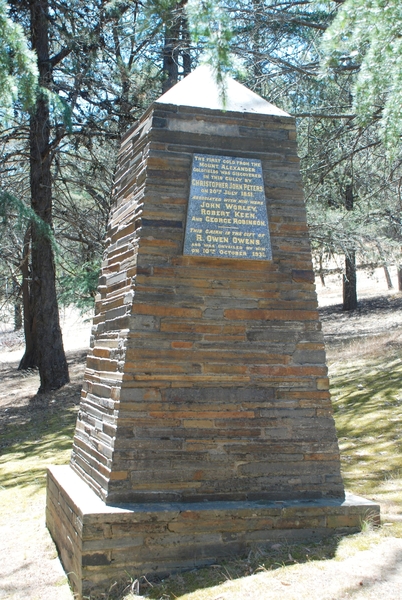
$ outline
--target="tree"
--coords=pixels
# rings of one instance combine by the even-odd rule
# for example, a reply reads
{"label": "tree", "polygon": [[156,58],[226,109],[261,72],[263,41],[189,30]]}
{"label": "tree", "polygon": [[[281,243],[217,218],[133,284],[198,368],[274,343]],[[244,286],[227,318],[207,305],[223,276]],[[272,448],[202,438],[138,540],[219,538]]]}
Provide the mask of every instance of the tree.
{"label": "tree", "polygon": [[[30,289],[30,304],[31,328],[34,346],[31,356],[26,352],[22,362],[29,366],[38,366],[40,378],[40,386],[38,393],[60,388],[69,381],[68,368],[63,346],[59,317],[55,280],[55,266],[51,238],[38,228],[36,222],[31,222],[31,245],[32,283]],[[44,90],[51,90],[52,76],[52,69],[66,52],[65,48],[58,56],[50,56],[48,27],[49,21],[49,9],[48,0],[32,0],[30,6],[31,41],[38,58],[39,84],[41,89],[38,93],[36,103],[30,114],[30,180],[31,206],[35,214],[51,229],[52,225],[52,194],[50,124],[49,100]]]}
{"label": "tree", "polygon": [[[163,71],[162,44],[164,23],[156,9],[148,21],[154,31],[145,31],[144,22],[148,17],[138,1],[131,4],[119,2],[107,4],[101,0],[88,7],[79,2],[67,3],[50,0],[33,0],[29,2],[13,2],[12,15],[26,27],[38,59],[39,87],[27,124],[20,110],[17,124],[2,133],[7,146],[6,161],[14,163],[18,154],[29,156],[29,183],[32,211],[52,232],[56,223],[56,238],[65,249],[68,240],[68,257],[63,266],[67,271],[61,281],[77,284],[77,289],[86,286],[88,294],[92,293],[100,252],[100,241],[108,212],[114,160],[110,161],[110,148],[116,149],[119,137],[147,104],[146,86],[152,94],[156,85],[149,85],[150,78],[159,84]],[[21,362],[21,368],[38,366],[41,380],[39,393],[58,388],[69,380],[59,324],[54,253],[54,236],[45,235],[34,218],[20,242],[23,271],[23,291],[30,296],[25,303],[26,352]],[[175,23],[179,18],[181,37],[185,29],[184,2],[178,8],[176,3],[171,3]],[[92,182],[102,169],[106,175],[108,193],[99,193],[99,185]],[[157,53],[162,68],[152,74],[151,66]],[[75,263],[71,249],[75,245],[83,265]],[[103,156],[108,156],[109,168],[104,168]],[[87,208],[92,204],[96,209],[94,214]],[[91,169],[84,167],[91,161]],[[147,71],[152,77],[143,77]],[[81,177],[86,170],[85,182]]]}
{"label": "tree", "polygon": [[9,8],[4,0],[0,0],[0,99],[3,111],[2,118],[6,119],[10,112],[15,101],[20,100],[26,108],[34,104],[37,85],[38,73],[35,54],[29,48],[21,26],[13,22],[9,17]]}
{"label": "tree", "polygon": [[[33,0],[28,3],[19,3],[13,6],[13,16],[17,15],[23,24],[29,23],[29,33],[32,47],[37,57],[39,85],[34,104],[29,113],[28,138],[25,150],[29,157],[29,180],[30,200],[33,216],[24,238],[23,255],[23,280],[22,289],[29,298],[24,298],[24,320],[26,339],[26,350],[19,368],[38,367],[40,376],[39,393],[59,388],[69,381],[67,362],[64,351],[59,320],[54,253],[53,218],[53,181],[52,170],[55,154],[61,142],[68,133],[68,119],[58,119],[57,111],[51,111],[50,102],[61,110],[66,107],[65,99],[55,85],[55,71],[72,52],[75,45],[75,53],[87,40],[87,31],[80,31],[76,40],[74,34],[74,28],[69,29],[67,22],[60,17],[60,13],[64,16],[66,12],[63,4],[53,5],[50,10],[49,0]],[[72,104],[77,101],[77,94],[64,114],[68,116]],[[81,71],[75,77],[75,82],[79,85]],[[26,267],[30,256],[30,269]],[[16,137],[10,141],[15,144]],[[84,56],[88,57],[89,49]]]}
{"label": "tree", "polygon": [[400,166],[397,160],[390,162],[380,142],[380,124],[378,118],[364,122],[358,119],[352,101],[351,91],[354,87],[357,70],[345,68],[337,63],[330,78],[322,79],[320,75],[320,47],[322,38],[332,21],[339,3],[329,3],[256,0],[230,6],[235,19],[232,45],[247,69],[244,82],[261,94],[298,117],[299,145],[308,204],[308,212],[313,244],[318,254],[345,254],[345,309],[350,309],[355,305],[356,291],[355,260],[383,265],[389,256],[396,257],[399,251],[396,240],[402,238],[395,225],[391,229],[387,215],[397,203]]}
{"label": "tree", "polygon": [[340,6],[334,21],[324,35],[323,46],[326,56],[326,65],[334,69],[356,71],[357,75],[352,91],[354,98],[353,106],[363,123],[372,118],[380,116],[380,122],[383,137],[388,146],[398,144],[402,131],[402,121],[400,108],[402,104],[402,39],[401,35],[402,17],[402,5],[400,0],[345,0]]}
{"label": "tree", "polygon": [[[15,102],[19,102],[26,109],[33,105],[35,101],[38,81],[38,73],[36,55],[29,48],[22,27],[11,20],[9,16],[9,8],[4,0],[0,0],[0,101],[2,109],[0,115],[0,121],[6,126],[12,116],[12,109]],[[16,239],[18,239],[18,233],[7,229],[6,236],[10,243],[4,244],[0,252],[1,257],[8,272],[5,276],[6,288],[8,280],[12,282],[11,295],[7,297],[13,299],[15,314],[15,329],[22,327],[21,288],[18,281],[18,275],[21,265],[25,263],[16,251]],[[0,189],[0,214],[2,218],[4,228],[8,223],[10,203],[15,205],[16,201],[2,185]],[[20,218],[22,213],[17,208]]]}
{"label": "tree", "polygon": [[[398,217],[399,192],[401,172],[400,163],[390,160],[379,137],[378,121],[374,121],[362,127],[350,108],[350,84],[347,80],[347,75],[342,73],[328,81],[318,80],[315,95],[321,107],[321,115],[316,111],[299,122],[300,152],[304,179],[311,239],[318,262],[322,256],[345,256],[344,287],[344,310],[352,310],[356,303],[356,262],[372,266],[382,266],[399,260],[402,237]],[[333,108],[336,104],[339,112],[334,114]]]}
{"label": "tree", "polygon": [[165,25],[163,53],[163,68],[164,78],[162,84],[162,92],[165,92],[178,82],[179,76],[179,63],[181,57],[182,59],[182,73],[184,77],[191,72],[191,59],[189,50],[190,40],[188,19],[185,9],[188,0],[181,0],[172,5],[164,16]]}
{"label": "tree", "polygon": [[[35,97],[35,107],[28,120],[20,102],[14,103],[14,112],[0,134],[4,149],[0,174],[6,190],[23,202],[29,188],[36,217],[47,224],[52,235],[41,234],[27,221],[14,240],[20,265],[24,266],[23,290],[29,290],[30,302],[26,305],[31,337],[36,347],[44,345],[36,324],[47,322],[57,338],[56,312],[50,312],[46,320],[40,306],[49,286],[52,307],[57,302],[55,280],[61,284],[62,301],[81,303],[91,299],[102,247],[101,241],[110,204],[113,172],[119,138],[150,103],[189,71],[204,54],[214,67],[219,81],[230,67],[229,52],[233,56],[232,68],[248,86],[299,117],[300,144],[314,244],[318,251],[324,249],[349,255],[353,249],[360,255],[365,251],[386,261],[391,228],[393,249],[401,240],[399,220],[395,216],[398,193],[391,202],[400,169],[395,163],[391,169],[378,154],[378,118],[363,126],[356,118],[350,103],[350,86],[357,71],[353,62],[338,62],[329,84],[320,79],[319,43],[339,7],[339,3],[290,0],[155,0],[126,2],[121,0],[95,0],[90,6],[76,0],[10,0],[10,16],[24,27],[39,55],[41,91]],[[49,389],[58,382],[50,384],[48,375],[40,390]],[[384,171],[382,182],[378,181],[375,165]],[[346,210],[347,199],[352,193],[353,210]],[[53,354],[42,357],[44,362],[53,362]],[[382,199],[382,205],[373,201],[373,194]],[[374,193],[369,180],[378,184]],[[30,174],[25,169],[29,158]],[[15,215],[9,222],[17,223]],[[59,249],[54,257],[55,243]]]}
{"label": "tree", "polygon": [[[356,113],[362,126],[378,119],[378,131],[381,138],[394,161],[392,169],[394,179],[398,177],[400,161],[400,141],[402,130],[402,121],[400,109],[402,102],[402,39],[400,33],[402,22],[402,6],[398,0],[372,0],[368,2],[361,0],[345,0],[339,8],[336,17],[324,36],[322,47],[325,53],[324,62],[328,73],[347,71],[356,73],[352,89],[353,99],[353,109]],[[390,234],[388,238],[391,243],[401,239],[400,208],[393,201],[395,214],[388,227]],[[402,270],[398,265],[398,289],[402,290]],[[399,190],[394,190],[394,198],[399,198]],[[397,265],[402,261],[397,256]]]}

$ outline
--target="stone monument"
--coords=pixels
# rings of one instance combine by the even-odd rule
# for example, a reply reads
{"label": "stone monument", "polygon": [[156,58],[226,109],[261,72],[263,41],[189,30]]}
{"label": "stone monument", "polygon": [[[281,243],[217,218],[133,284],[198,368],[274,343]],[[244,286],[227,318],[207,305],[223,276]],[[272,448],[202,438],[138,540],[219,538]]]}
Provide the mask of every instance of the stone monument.
{"label": "stone monument", "polygon": [[230,78],[227,82],[225,105],[209,67],[200,67],[155,102],[123,139],[115,182],[115,201],[111,212],[91,341],[70,466],[53,467],[48,471],[47,523],[77,595],[101,589],[120,577],[161,574],[211,563],[220,557],[240,553],[275,540],[325,536],[338,530],[355,531],[368,511],[378,521],[379,507],[358,497],[345,497],[329,391],[323,339],[319,319],[296,143],[295,120]]}

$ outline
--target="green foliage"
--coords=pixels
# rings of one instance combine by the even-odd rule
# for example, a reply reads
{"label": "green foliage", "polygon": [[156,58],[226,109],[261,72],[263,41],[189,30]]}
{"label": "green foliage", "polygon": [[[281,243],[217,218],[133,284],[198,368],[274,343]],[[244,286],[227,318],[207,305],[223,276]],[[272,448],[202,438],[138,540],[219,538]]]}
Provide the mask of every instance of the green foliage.
{"label": "green foliage", "polygon": [[15,226],[21,231],[25,229],[32,222],[35,226],[37,234],[49,238],[52,242],[52,243],[55,248],[55,241],[53,232],[50,226],[46,223],[35,213],[31,207],[27,205],[21,200],[8,192],[0,191],[0,225],[7,227],[13,222],[13,226]]}
{"label": "green foliage", "polygon": [[58,126],[63,125],[68,133],[72,133],[72,110],[71,108],[64,98],[48,89],[43,87],[39,88],[39,94],[43,96],[46,100],[48,102],[52,117],[55,121],[62,121]]}
{"label": "green foliage", "polygon": [[[327,255],[357,253],[358,262],[382,264],[399,264],[402,239],[400,189],[401,170],[398,161],[392,162],[387,155],[379,137],[378,121],[370,121],[364,128],[353,115],[351,104],[351,92],[355,78],[348,72],[336,73],[329,79],[319,79],[314,82],[304,80],[299,86],[298,109],[311,115],[298,122],[299,149],[313,250],[317,258]],[[352,196],[352,207],[347,206],[348,189]],[[303,96],[305,102],[303,111],[302,100]]]}
{"label": "green foliage", "polygon": [[59,283],[60,291],[59,296],[61,303],[67,306],[72,305],[76,306],[83,314],[93,308],[95,294],[97,289],[100,270],[100,259],[91,262],[87,262],[76,266],[75,270],[68,273],[64,272],[59,279]]}
{"label": "green foliage", "polygon": [[402,3],[398,0],[346,0],[339,9],[334,21],[325,34],[323,40],[323,48],[326,55],[326,66],[341,70],[358,69],[356,80],[353,87],[354,107],[363,123],[374,117],[381,117],[382,136],[389,148],[398,144],[402,131],[402,119],[401,115],[402,97]]}
{"label": "green foliage", "polygon": [[184,8],[188,21],[188,31],[193,43],[192,51],[193,59],[212,65],[217,81],[221,88],[223,99],[225,95],[225,74],[232,70],[233,56],[231,52],[232,30],[230,15],[228,8],[223,1],[215,2],[211,0],[188,0],[183,1],[171,0],[150,0],[143,6],[147,18],[142,24],[142,28],[150,28],[150,24],[158,20],[170,30],[180,11]]}
{"label": "green foliage", "polygon": [[216,75],[217,81],[220,85],[224,85],[224,81],[225,73],[229,72],[232,66],[231,43],[233,35],[229,12],[223,7],[221,2],[214,2],[211,0],[190,0],[188,4],[188,11],[190,23],[190,31],[195,43],[201,43],[204,49],[204,55],[202,59],[213,67]]}
{"label": "green foliage", "polygon": [[25,109],[34,104],[36,96],[37,82],[38,73],[35,54],[29,49],[21,26],[15,23],[9,18],[8,7],[5,0],[0,0],[0,99],[3,111],[0,117],[4,121],[9,117],[14,102],[19,98]]}

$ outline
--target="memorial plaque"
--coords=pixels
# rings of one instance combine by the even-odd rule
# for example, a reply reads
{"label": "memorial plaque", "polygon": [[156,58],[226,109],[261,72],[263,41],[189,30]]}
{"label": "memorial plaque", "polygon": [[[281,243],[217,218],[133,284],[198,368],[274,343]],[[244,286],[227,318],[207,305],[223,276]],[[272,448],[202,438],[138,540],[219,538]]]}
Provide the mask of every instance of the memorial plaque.
{"label": "memorial plaque", "polygon": [[254,159],[199,154],[195,154],[193,158],[190,194],[183,254],[187,255],[258,260],[271,260],[272,256],[261,161]]}

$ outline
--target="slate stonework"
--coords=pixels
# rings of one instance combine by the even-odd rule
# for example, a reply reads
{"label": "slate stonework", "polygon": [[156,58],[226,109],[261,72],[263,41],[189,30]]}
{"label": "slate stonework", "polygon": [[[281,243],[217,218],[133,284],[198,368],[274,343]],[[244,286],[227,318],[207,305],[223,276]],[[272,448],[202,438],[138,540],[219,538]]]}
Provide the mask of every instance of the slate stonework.
{"label": "slate stonework", "polygon": [[[115,203],[110,220],[93,332],[71,465],[107,503],[123,502],[264,499],[339,497],[343,495],[337,441],[331,411],[323,339],[319,323],[293,119],[154,104],[123,141],[115,187]],[[262,161],[273,254],[273,261],[244,260],[182,256],[193,153],[219,154]]]}
{"label": "slate stonework", "polygon": [[[357,497],[344,499],[337,440],[332,414],[322,333],[320,327],[296,143],[295,121],[253,94],[261,114],[253,114],[252,109],[221,110],[168,103],[165,96],[155,102],[122,141],[95,316],[70,467],[52,467],[48,472],[47,522],[77,597],[107,589],[118,578],[150,576],[206,564],[278,539],[292,540],[355,531],[366,516],[378,523],[380,507]],[[183,255],[183,250],[193,154],[261,160],[273,260],[246,260]],[[241,107],[248,104],[250,92],[230,81]],[[198,81],[200,95],[204,82]]]}
{"label": "slate stonework", "polygon": [[57,544],[62,561],[77,598],[103,597],[115,581],[132,581],[145,575],[150,579],[163,577],[170,573],[211,564],[223,558],[232,558],[249,552],[251,548],[263,549],[275,543],[293,542],[310,540],[317,541],[330,535],[343,535],[359,531],[363,519],[379,525],[379,506],[361,498],[347,494],[345,500],[333,499],[266,501],[221,501],[186,503],[154,503],[107,506],[69,466],[54,466],[49,469],[48,479],[47,524]]}

